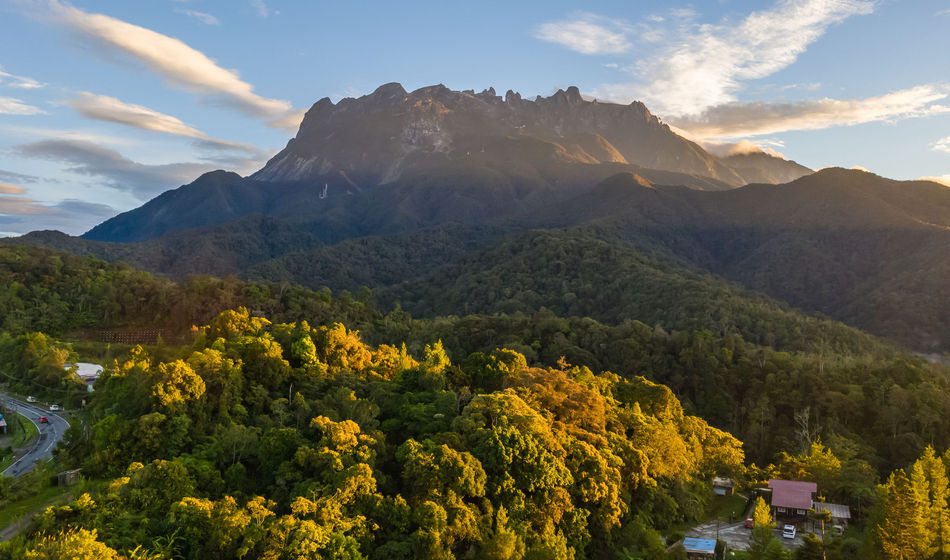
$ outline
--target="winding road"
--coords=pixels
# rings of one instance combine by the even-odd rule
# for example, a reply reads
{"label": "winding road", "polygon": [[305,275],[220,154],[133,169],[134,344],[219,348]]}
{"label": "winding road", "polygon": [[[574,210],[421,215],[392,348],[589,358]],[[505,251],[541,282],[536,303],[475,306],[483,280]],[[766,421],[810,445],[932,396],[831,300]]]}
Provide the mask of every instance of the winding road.
{"label": "winding road", "polygon": [[[18,477],[34,469],[37,463],[44,461],[52,456],[52,451],[63,437],[69,426],[69,422],[57,414],[30,403],[18,400],[0,393],[0,400],[9,410],[20,414],[30,420],[38,427],[39,435],[33,441],[28,451],[13,464],[0,474],[6,476]],[[48,423],[39,423],[39,418],[43,416],[48,417]]]}

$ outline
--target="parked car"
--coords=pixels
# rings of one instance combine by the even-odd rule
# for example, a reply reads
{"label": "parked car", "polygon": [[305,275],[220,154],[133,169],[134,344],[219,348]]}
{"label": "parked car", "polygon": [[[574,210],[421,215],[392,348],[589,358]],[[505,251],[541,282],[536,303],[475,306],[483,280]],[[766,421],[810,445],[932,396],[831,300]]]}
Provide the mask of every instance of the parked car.
{"label": "parked car", "polygon": [[796,535],[796,528],[794,525],[786,524],[784,527],[782,536],[783,538],[794,539]]}
{"label": "parked car", "polygon": [[34,403],[38,401],[37,400],[36,397],[32,396],[28,396],[26,400],[30,403]]}
{"label": "parked car", "polygon": [[44,416],[40,416],[38,420],[39,423],[48,423],[48,417]]}
{"label": "parked car", "polygon": [[744,527],[747,528],[753,528],[754,524],[754,522],[753,518],[746,518],[744,523]]}
{"label": "parked car", "polygon": [[49,410],[52,411],[59,411],[61,410],[59,406],[59,405],[54,404],[49,406]]}

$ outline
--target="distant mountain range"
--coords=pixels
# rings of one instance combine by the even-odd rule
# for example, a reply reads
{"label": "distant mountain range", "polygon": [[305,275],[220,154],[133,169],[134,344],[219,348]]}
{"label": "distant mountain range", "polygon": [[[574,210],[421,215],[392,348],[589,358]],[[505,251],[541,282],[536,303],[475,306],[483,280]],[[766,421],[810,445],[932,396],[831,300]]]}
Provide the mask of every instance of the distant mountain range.
{"label": "distant mountain range", "polygon": [[258,172],[246,178],[224,171],[213,172],[95,227],[79,239],[56,232],[35,232],[3,243],[35,245],[126,262],[145,269],[174,276],[208,273],[355,290],[368,285],[384,305],[400,304],[414,314],[532,311],[544,306],[561,314],[588,315],[613,323],[632,318],[679,328],[726,328],[729,313],[760,313],[758,337],[779,317],[770,303],[756,303],[756,291],[809,312],[818,312],[923,351],[950,351],[950,292],[944,288],[950,272],[950,189],[931,182],[893,182],[861,170],[827,169],[815,173],[795,163],[761,153],[716,157],[673,132],[641,104],[621,105],[584,100],[575,87],[529,101],[510,91],[502,99],[493,90],[457,92],[438,85],[407,93],[399,84],[388,84],[361,98],[317,102],[307,113],[296,136]]}
{"label": "distant mountain range", "polygon": [[323,238],[332,241],[360,235],[387,233],[452,221],[471,223],[520,215],[550,201],[568,198],[619,172],[634,172],[660,185],[682,185],[701,190],[723,190],[754,182],[786,182],[811,172],[795,163],[764,154],[718,158],[673,132],[640,103],[621,105],[583,100],[575,87],[529,102],[510,90],[502,100],[493,90],[460,92],[434,85],[408,93],[398,84],[388,84],[359,99],[344,99],[335,105],[327,98],[320,100],[306,113],[296,137],[260,170],[247,178],[221,171],[206,174],[191,184],[165,193],[137,209],[104,222],[82,236],[91,240],[121,242],[146,240],[179,229],[213,225],[251,214],[271,215],[295,222],[313,222]]}

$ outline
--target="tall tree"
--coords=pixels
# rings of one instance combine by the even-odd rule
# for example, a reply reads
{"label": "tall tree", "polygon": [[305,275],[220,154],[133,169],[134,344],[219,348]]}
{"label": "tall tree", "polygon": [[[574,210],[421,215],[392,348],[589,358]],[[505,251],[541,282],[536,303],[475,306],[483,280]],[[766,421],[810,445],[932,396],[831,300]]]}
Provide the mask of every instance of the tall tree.
{"label": "tall tree", "polygon": [[879,487],[882,496],[880,518],[876,530],[876,534],[885,557],[890,560],[915,560],[929,557],[933,535],[927,526],[926,511],[904,470],[896,470],[889,478],[886,484]]}
{"label": "tall tree", "polygon": [[947,501],[950,493],[946,467],[942,460],[936,456],[932,447],[928,446],[921,457],[913,466],[911,474],[911,483],[923,510],[928,530],[933,536],[932,551],[936,558],[945,558],[950,551],[950,512]]}

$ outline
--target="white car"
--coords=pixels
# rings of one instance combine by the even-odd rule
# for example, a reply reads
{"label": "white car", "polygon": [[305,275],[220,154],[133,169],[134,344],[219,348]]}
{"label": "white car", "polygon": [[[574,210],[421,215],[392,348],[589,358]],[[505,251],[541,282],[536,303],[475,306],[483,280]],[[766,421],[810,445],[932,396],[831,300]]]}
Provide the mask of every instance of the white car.
{"label": "white car", "polygon": [[52,411],[60,411],[60,409],[59,405],[54,404],[49,406],[49,410]]}
{"label": "white car", "polygon": [[36,397],[32,396],[28,396],[26,400],[30,403],[34,403],[38,401],[37,400]]}
{"label": "white car", "polygon": [[783,538],[794,539],[796,535],[796,528],[794,525],[786,524],[784,527],[782,536]]}

